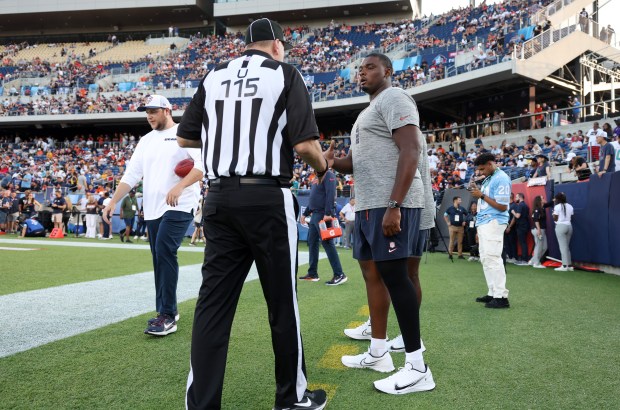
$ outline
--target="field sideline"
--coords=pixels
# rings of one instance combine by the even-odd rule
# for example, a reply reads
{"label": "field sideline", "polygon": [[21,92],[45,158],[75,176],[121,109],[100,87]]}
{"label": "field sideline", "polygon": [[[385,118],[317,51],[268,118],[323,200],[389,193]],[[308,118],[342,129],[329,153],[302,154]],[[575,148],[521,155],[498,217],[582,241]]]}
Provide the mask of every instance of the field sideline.
{"label": "field sideline", "polygon": [[[620,381],[616,375],[620,365],[620,276],[583,272],[565,272],[510,266],[507,281],[512,309],[489,311],[473,300],[485,292],[480,264],[458,260],[453,264],[442,254],[431,254],[421,268],[423,299],[421,314],[423,340],[427,348],[425,359],[432,370],[438,387],[432,392],[393,397],[375,391],[371,382],[385,376],[372,371],[345,369],[340,363],[340,355],[362,352],[368,343],[350,340],[341,332],[345,327],[363,322],[367,316],[364,285],[356,263],[345,250],[339,250],[348,282],[335,288],[323,285],[331,276],[327,259],[320,262],[321,283],[299,283],[298,289],[307,368],[311,387],[324,387],[329,393],[328,409],[427,408],[445,409],[512,408],[616,408],[620,398]],[[179,332],[160,340],[142,334],[149,312],[0,359],[0,408],[15,409],[116,408],[123,409],[184,408],[183,397],[188,369],[191,325],[195,298],[180,304]],[[1,250],[2,266],[0,295],[115,278],[121,279],[151,269],[149,249],[116,249],[34,245],[25,240],[19,244],[0,243],[1,247],[43,249],[24,252]],[[273,406],[273,360],[265,305],[258,281],[247,282],[241,297],[232,334],[224,392],[224,409],[267,409]],[[50,306],[45,310],[31,313],[35,319],[53,322],[63,306]],[[180,264],[192,267],[202,261],[200,252],[179,252]],[[388,334],[393,337],[398,333],[396,321],[391,313]],[[392,354],[396,366],[402,366],[405,354]],[[1,339],[12,340],[11,332],[0,330]],[[5,319],[12,320],[12,312],[6,312]],[[300,244],[300,252],[308,251],[304,244]],[[300,266],[300,273],[304,274],[307,266]]]}

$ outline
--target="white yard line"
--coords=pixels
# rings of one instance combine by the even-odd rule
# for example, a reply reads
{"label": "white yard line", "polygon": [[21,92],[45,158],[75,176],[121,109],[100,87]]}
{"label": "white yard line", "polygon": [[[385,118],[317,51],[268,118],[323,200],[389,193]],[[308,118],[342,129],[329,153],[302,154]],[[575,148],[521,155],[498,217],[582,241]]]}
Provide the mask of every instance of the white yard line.
{"label": "white yard line", "polygon": [[[5,312],[7,318],[0,332],[0,358],[92,330],[153,311],[155,303],[153,279],[153,271],[126,276],[104,279],[0,296],[0,311]],[[180,267],[177,297],[179,303],[197,297],[202,278],[201,273],[201,264]],[[78,243],[79,246],[127,248],[131,246],[137,246],[148,249],[148,245],[115,245],[107,243]],[[308,252],[299,252],[299,265],[308,264]],[[258,275],[254,265],[245,282],[257,279]],[[48,241],[30,241],[14,240],[19,243],[50,245]],[[191,317],[181,317],[179,326],[190,326]],[[53,242],[54,245],[73,246],[70,242]],[[191,251],[203,251],[205,248],[181,247]],[[300,268],[300,275],[306,274],[304,270]],[[326,254],[320,252],[320,258],[324,258]],[[8,242],[3,238],[2,243]]]}

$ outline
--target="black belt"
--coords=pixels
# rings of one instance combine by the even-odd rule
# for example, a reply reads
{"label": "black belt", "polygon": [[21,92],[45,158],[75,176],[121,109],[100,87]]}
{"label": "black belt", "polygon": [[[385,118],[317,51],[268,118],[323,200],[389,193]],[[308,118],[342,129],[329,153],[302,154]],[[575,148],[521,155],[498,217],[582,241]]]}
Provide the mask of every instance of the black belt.
{"label": "black belt", "polygon": [[231,177],[226,177],[209,180],[209,186],[212,187],[224,186],[245,185],[257,185],[278,186],[282,186],[287,187],[291,185],[287,182],[283,183],[283,182],[275,178],[270,177],[250,176],[235,176]]}

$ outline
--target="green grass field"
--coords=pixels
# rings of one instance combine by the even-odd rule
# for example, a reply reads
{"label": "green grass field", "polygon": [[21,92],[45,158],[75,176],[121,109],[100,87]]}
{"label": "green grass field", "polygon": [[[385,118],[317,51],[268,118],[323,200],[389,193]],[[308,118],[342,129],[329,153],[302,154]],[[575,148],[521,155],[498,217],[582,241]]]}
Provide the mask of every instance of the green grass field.
{"label": "green grass field", "polygon": [[[346,369],[340,364],[340,355],[363,352],[369,344],[350,340],[341,332],[345,327],[365,321],[367,313],[364,285],[356,263],[347,252],[340,251],[343,267],[350,280],[338,288],[323,285],[332,276],[326,259],[320,262],[321,283],[299,283],[298,289],[307,367],[310,386],[327,389],[330,409],[476,409],[487,408],[594,409],[617,408],[620,401],[620,324],[620,276],[582,272],[561,272],[509,266],[507,285],[510,290],[511,310],[488,310],[473,300],[486,292],[480,264],[459,260],[453,264],[442,254],[431,254],[421,268],[423,299],[421,312],[422,336],[427,349],[425,359],[432,370],[438,388],[431,392],[392,397],[375,391],[371,382],[386,376],[369,370]],[[161,339],[142,334],[148,314],[0,359],[0,409],[183,409],[184,393],[189,364],[191,321],[195,299],[180,304],[179,332]],[[0,251],[3,264],[1,294],[142,272],[150,269],[150,252],[108,249],[49,247],[42,251],[22,252]],[[236,316],[228,360],[223,401],[225,409],[271,409],[274,397],[273,358],[265,306],[258,281],[249,282],[245,286]],[[179,252],[182,265],[200,263],[201,253]],[[388,332],[393,337],[399,332],[392,312]],[[392,354],[396,366],[403,366],[404,354]],[[80,264],[68,263],[79,254]],[[53,312],[41,312],[53,319]],[[0,332],[2,338],[12,337]]]}

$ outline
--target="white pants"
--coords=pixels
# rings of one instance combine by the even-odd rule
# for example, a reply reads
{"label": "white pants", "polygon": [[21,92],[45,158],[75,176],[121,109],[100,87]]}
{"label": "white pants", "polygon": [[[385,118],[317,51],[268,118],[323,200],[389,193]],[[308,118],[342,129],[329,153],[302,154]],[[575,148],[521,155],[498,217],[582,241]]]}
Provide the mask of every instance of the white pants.
{"label": "white pants", "polygon": [[94,214],[87,214],[86,217],[86,223],[87,229],[85,237],[88,238],[95,238],[97,229],[98,215]]}
{"label": "white pants", "polygon": [[502,258],[504,232],[507,226],[506,224],[500,225],[497,220],[493,220],[485,225],[478,226],[477,231],[479,239],[479,248],[480,258],[488,288],[488,295],[497,298],[508,298],[508,292],[506,288],[506,274]]}
{"label": "white pants", "polygon": [[537,229],[535,228],[531,230],[533,238],[534,236],[535,246],[532,255],[532,265],[539,265],[544,254],[547,250],[547,244],[546,233],[545,229],[541,229],[541,234],[542,238],[540,240],[537,235]]}

